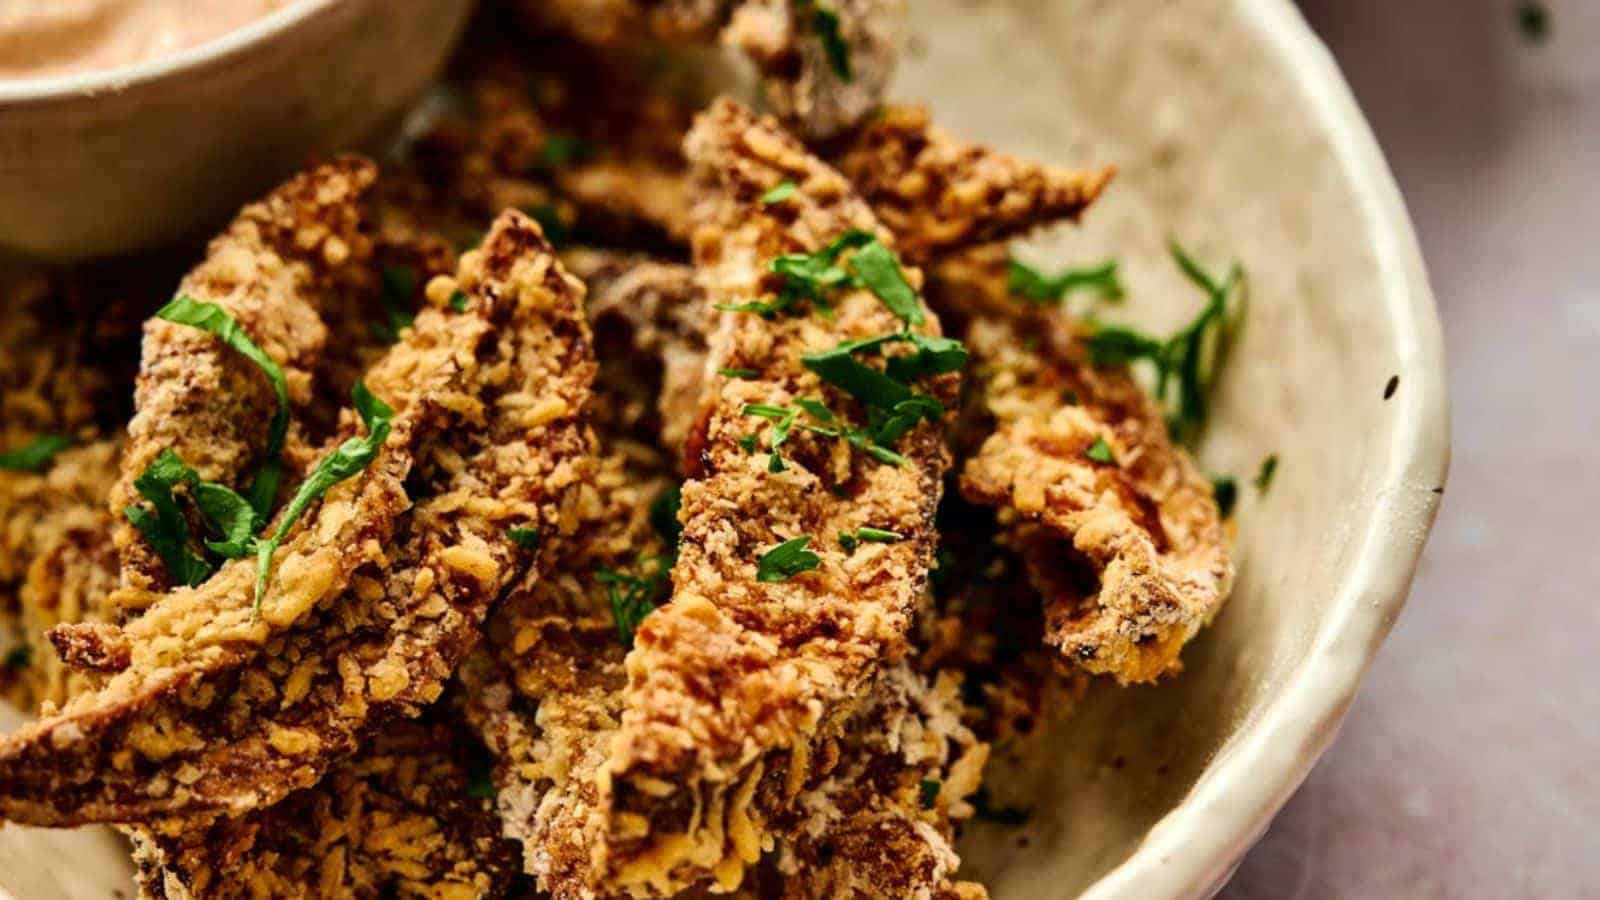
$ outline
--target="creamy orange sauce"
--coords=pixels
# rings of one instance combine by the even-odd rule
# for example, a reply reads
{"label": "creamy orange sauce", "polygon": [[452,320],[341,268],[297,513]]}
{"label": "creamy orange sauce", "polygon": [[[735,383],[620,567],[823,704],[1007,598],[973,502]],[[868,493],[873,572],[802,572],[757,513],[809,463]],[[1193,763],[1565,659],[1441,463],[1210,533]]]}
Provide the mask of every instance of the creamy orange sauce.
{"label": "creamy orange sauce", "polygon": [[20,78],[115,68],[164,56],[210,41],[286,5],[294,0],[0,0],[0,78]]}

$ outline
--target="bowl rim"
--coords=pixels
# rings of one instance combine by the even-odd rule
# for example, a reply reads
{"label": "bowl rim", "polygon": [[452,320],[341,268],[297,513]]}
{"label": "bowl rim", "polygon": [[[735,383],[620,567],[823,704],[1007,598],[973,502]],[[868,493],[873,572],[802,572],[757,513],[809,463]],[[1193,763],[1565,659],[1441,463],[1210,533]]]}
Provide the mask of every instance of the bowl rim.
{"label": "bowl rim", "polygon": [[299,23],[341,0],[292,0],[283,6],[213,39],[154,58],[109,68],[62,74],[0,80],[0,104],[22,104],[116,92],[185,72],[237,54]]}
{"label": "bowl rim", "polygon": [[1312,644],[1280,692],[1223,748],[1189,794],[1152,828],[1135,851],[1083,893],[1080,900],[1138,897],[1154,900],[1194,900],[1215,895],[1331,743],[1371,661],[1405,605],[1414,573],[1442,495],[1450,458],[1449,409],[1442,331],[1420,248],[1398,186],[1374,136],[1334,58],[1290,0],[1241,0],[1236,8],[1291,81],[1327,139],[1354,192],[1372,241],[1385,313],[1395,325],[1395,342],[1402,384],[1397,424],[1377,486],[1378,502],[1356,539],[1356,556],[1338,586]]}

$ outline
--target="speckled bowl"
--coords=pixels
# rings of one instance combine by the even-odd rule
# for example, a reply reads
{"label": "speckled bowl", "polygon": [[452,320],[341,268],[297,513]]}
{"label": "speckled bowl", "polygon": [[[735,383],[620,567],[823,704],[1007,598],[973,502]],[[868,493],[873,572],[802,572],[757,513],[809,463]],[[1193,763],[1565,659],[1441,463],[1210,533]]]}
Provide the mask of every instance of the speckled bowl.
{"label": "speckled bowl", "polygon": [[54,261],[75,260],[137,250],[207,232],[312,154],[357,144],[396,118],[434,78],[461,29],[472,0],[300,0],[218,39],[168,57],[117,69],[25,80],[0,80],[0,251]]}
{"label": "speckled bowl", "polygon": [[[990,780],[995,803],[1033,811],[1020,828],[976,823],[962,839],[969,874],[987,883],[997,900],[1203,898],[1217,890],[1333,737],[1368,664],[1401,609],[1437,505],[1448,460],[1447,406],[1439,326],[1410,224],[1386,165],[1334,64],[1288,0],[918,0],[912,52],[896,88],[901,99],[929,102],[950,129],[1054,162],[1118,164],[1122,174],[1083,225],[1043,238],[1026,251],[1058,265],[1119,257],[1131,297],[1112,313],[1162,332],[1193,315],[1201,301],[1165,255],[1169,235],[1217,269],[1237,258],[1249,273],[1249,315],[1224,376],[1200,457],[1207,471],[1240,475],[1236,592],[1214,625],[1185,652],[1186,672],[1162,685],[1133,689],[1095,687],[1075,713],[1041,732],[1028,753],[994,760]],[[128,871],[108,832],[49,835],[9,828],[0,832],[0,885],[24,898],[103,897]],[[1248,483],[1264,456],[1281,458],[1276,480],[1264,496]]]}

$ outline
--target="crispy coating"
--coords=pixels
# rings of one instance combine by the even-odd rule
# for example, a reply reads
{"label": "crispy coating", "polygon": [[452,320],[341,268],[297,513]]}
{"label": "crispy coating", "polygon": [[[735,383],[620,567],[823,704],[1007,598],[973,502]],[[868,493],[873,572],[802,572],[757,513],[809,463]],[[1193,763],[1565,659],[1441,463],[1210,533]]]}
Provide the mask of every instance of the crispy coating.
{"label": "crispy coating", "polygon": [[[799,787],[814,745],[831,737],[884,666],[905,655],[909,620],[923,587],[933,544],[931,527],[947,457],[936,429],[923,423],[900,445],[911,464],[890,466],[808,433],[792,439],[787,470],[771,474],[764,455],[748,453],[737,441],[753,429],[743,410],[747,403],[789,404],[797,397],[820,397],[848,420],[861,415],[846,398],[800,365],[799,354],[900,328],[900,322],[867,290],[851,289],[837,299],[832,317],[800,316],[768,320],[750,314],[718,313],[707,366],[756,369],[754,379],[710,378],[697,431],[689,440],[692,477],[683,489],[683,538],[673,575],[674,599],[643,622],[628,663],[626,708],[601,785],[610,825],[600,850],[609,883],[637,893],[667,893],[709,876],[731,888],[760,853],[766,821],[794,799],[792,790],[763,794],[773,809],[754,808],[750,801],[765,778]],[[687,144],[700,192],[695,254],[708,299],[720,303],[773,295],[765,261],[784,252],[816,250],[850,227],[877,229],[870,212],[841,179],[769,120],[760,120],[732,101],[720,101],[699,121]],[[782,540],[813,536],[819,568],[776,584],[757,580],[757,558]],[[894,530],[906,539],[846,553],[831,536],[866,525]],[[778,211],[759,203],[757,197],[785,177],[801,184],[795,202]],[[955,380],[942,378],[933,390],[948,396]]]}
{"label": "crispy coating", "polygon": [[491,620],[484,645],[465,662],[459,675],[463,710],[495,757],[494,775],[505,834],[524,845],[523,866],[545,889],[560,897],[591,896],[592,854],[604,829],[599,779],[624,707],[624,655],[607,587],[596,575],[605,569],[640,576],[661,573],[663,554],[671,551],[647,515],[652,501],[672,482],[663,475],[664,459],[612,452],[601,459],[593,484],[584,486],[574,507],[579,527],[547,549],[555,559],[550,576],[508,597]]}
{"label": "crispy coating", "polygon": [[[62,451],[44,473],[0,472],[0,500],[5,538],[4,558],[27,567],[18,589],[17,650],[9,651],[0,673],[5,697],[24,709],[57,706],[92,683],[88,676],[74,672],[58,659],[47,637],[48,630],[62,622],[105,621],[109,611],[106,601],[117,582],[117,557],[109,542],[112,523],[103,501],[116,475],[117,443],[110,439]],[[82,647],[78,655],[86,656],[94,648]]]}
{"label": "crispy coating", "polygon": [[603,47],[618,47],[650,39],[669,42],[704,41],[714,37],[723,24],[734,0],[529,0],[517,4],[529,20],[547,27],[559,28],[588,43]]}
{"label": "crispy coating", "polygon": [[279,550],[260,616],[251,615],[252,561],[229,562],[203,586],[172,591],[126,628],[132,664],[100,689],[0,744],[0,810],[12,819],[45,824],[141,820],[152,815],[252,809],[314,782],[336,756],[351,752],[368,723],[416,713],[435,698],[457,659],[469,648],[488,603],[532,561],[505,532],[509,525],[559,523],[565,490],[582,477],[586,445],[581,420],[593,369],[579,283],[562,272],[534,222],[512,212],[501,219],[481,250],[463,259],[459,286],[470,298],[462,315],[429,308],[368,377],[368,385],[396,409],[391,438],[364,472],[336,486]]}
{"label": "crispy coating", "polygon": [[500,838],[490,800],[474,795],[472,785],[473,739],[437,714],[420,721],[398,721],[385,726],[356,754],[334,766],[318,785],[294,792],[274,806],[169,834],[140,828],[133,833],[141,896],[155,900],[187,900],[191,898],[304,898],[370,900],[385,897],[424,897],[457,900],[505,897],[516,871],[514,845]]}
{"label": "crispy coating", "polygon": [[[966,336],[995,429],[961,471],[961,491],[970,502],[997,507],[1008,539],[1046,603],[1046,638],[1068,661],[1088,672],[1113,675],[1121,683],[1146,682],[1178,669],[1180,648],[1218,611],[1232,580],[1232,565],[1211,487],[1186,454],[1170,442],[1160,410],[1124,369],[1093,367],[1067,321],[1043,316],[1029,323],[984,318],[973,321]],[[1115,462],[1097,462],[1086,455],[1098,437],[1110,446]],[[1035,350],[1024,334],[1039,338]]]}
{"label": "crispy coating", "polygon": [[901,251],[912,262],[923,263],[956,249],[999,240],[1057,220],[1075,220],[1097,198],[1114,175],[1114,169],[1070,170],[1035,163],[954,138],[932,124],[925,108],[888,107],[881,116],[861,128],[838,152],[837,164],[899,240]]}
{"label": "crispy coating", "polygon": [[[569,268],[590,287],[589,315],[598,332],[620,331],[627,350],[618,351],[618,365],[602,366],[602,379],[610,372],[642,382],[642,390],[614,389],[612,397],[643,397],[651,403],[656,417],[648,434],[680,458],[699,409],[703,387],[710,373],[706,366],[706,327],[712,311],[691,267],[636,254],[578,249],[563,254]],[[617,418],[617,429],[638,432],[639,410]]]}

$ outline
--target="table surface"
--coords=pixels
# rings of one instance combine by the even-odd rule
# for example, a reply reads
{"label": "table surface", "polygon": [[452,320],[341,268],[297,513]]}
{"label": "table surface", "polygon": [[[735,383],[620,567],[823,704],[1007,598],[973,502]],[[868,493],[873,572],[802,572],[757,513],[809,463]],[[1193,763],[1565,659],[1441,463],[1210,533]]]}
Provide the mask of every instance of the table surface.
{"label": "table surface", "polygon": [[1228,900],[1331,898],[1600,898],[1600,597],[1600,528],[1592,518],[1600,503],[1600,81],[1600,1],[1548,0],[1548,38],[1531,41],[1517,28],[1515,0],[1300,0],[1305,14],[1338,56],[1391,161],[1417,225],[1441,310],[1449,355],[1455,454],[1447,494],[1407,610],[1373,667],[1340,737],[1221,895]]}

